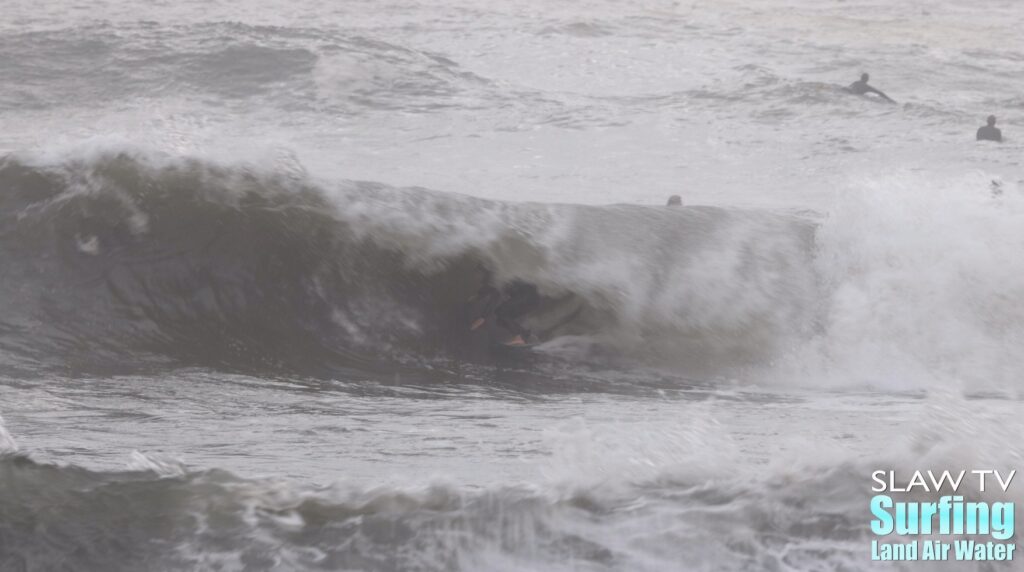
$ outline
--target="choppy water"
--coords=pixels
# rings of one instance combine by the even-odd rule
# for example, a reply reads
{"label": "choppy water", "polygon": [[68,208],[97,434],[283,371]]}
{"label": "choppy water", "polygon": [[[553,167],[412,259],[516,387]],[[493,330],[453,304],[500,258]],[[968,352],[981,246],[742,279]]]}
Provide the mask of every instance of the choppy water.
{"label": "choppy water", "polygon": [[[857,570],[882,567],[869,561],[869,474],[874,469],[1019,468],[1024,328],[1024,171],[1024,47],[1017,40],[1024,12],[1014,1],[954,2],[585,2],[271,2],[79,3],[10,0],[0,19],[0,451],[0,570]],[[528,323],[545,341],[533,355],[498,354],[464,326],[480,263],[500,279],[536,283],[545,300]],[[899,104],[888,105],[842,91],[863,71]],[[1004,144],[975,143],[974,131],[989,113],[998,115]],[[687,207],[667,210],[664,198],[679,193]]]}

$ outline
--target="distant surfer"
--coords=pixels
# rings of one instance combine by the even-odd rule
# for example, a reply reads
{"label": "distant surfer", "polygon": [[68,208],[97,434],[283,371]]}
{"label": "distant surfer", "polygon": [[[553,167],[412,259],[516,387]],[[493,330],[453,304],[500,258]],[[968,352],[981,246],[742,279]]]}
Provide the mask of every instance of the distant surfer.
{"label": "distant surfer", "polygon": [[978,141],[989,141],[1002,142],[1001,130],[995,127],[996,122],[996,118],[993,114],[987,117],[987,125],[981,127],[977,130],[976,139]]}
{"label": "distant surfer", "polygon": [[1003,186],[1001,181],[994,179],[990,182],[991,197],[996,198],[1003,196]]}
{"label": "distant surfer", "polygon": [[682,205],[681,197],[678,195],[673,195],[668,198],[667,206],[672,207],[681,207]]}
{"label": "distant surfer", "polygon": [[482,286],[470,300],[478,304],[479,316],[470,325],[470,330],[475,331],[487,323],[492,317],[498,326],[511,333],[513,337],[503,342],[505,346],[522,346],[528,343],[531,332],[520,324],[519,320],[534,310],[539,306],[541,299],[536,286],[519,280],[513,281],[500,291],[491,284],[488,273],[486,273]]}
{"label": "distant surfer", "polygon": [[860,95],[865,95],[871,93],[877,94],[880,97],[892,103],[897,103],[881,91],[869,85],[869,74],[863,73],[859,81],[855,81],[850,85],[849,89],[853,94]]}

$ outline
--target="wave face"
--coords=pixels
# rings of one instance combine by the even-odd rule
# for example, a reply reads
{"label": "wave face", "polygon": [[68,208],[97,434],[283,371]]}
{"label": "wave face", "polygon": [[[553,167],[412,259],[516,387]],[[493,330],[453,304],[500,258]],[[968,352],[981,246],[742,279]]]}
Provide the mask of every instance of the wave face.
{"label": "wave face", "polygon": [[563,356],[605,354],[663,359],[712,369],[770,359],[774,350],[811,329],[815,282],[809,261],[814,226],[806,220],[760,212],[706,207],[681,209],[508,204],[416,189],[399,189],[362,181],[320,186],[303,176],[109,150],[43,163],[9,156],[0,163],[0,234],[4,243],[3,308],[0,343],[12,362],[33,362],[72,368],[109,368],[127,361],[152,365],[183,362],[218,366],[316,371],[338,367],[372,371],[454,357],[487,358],[488,344],[469,332],[467,300],[479,285],[479,266],[491,269],[498,284],[521,278],[537,285],[545,301],[526,323]]}

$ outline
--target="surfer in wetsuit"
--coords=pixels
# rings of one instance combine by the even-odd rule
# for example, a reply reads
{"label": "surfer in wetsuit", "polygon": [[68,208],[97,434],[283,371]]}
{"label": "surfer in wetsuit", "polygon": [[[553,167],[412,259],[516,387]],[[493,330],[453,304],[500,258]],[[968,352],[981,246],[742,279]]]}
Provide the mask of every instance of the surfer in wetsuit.
{"label": "surfer in wetsuit", "polygon": [[491,284],[489,272],[486,272],[483,284],[470,301],[480,304],[480,314],[470,325],[471,332],[477,330],[493,317],[497,325],[513,334],[512,338],[502,343],[509,346],[520,346],[526,344],[530,336],[530,331],[522,326],[518,320],[528,314],[539,306],[540,298],[536,286],[519,280],[513,281],[500,291]]}
{"label": "surfer in wetsuit", "polygon": [[884,93],[868,84],[869,78],[869,74],[863,73],[860,80],[855,82],[850,85],[849,90],[856,95],[865,95],[869,93],[873,93],[894,104],[896,102],[893,100]]}
{"label": "surfer in wetsuit", "polygon": [[1001,130],[995,127],[996,119],[995,115],[990,115],[987,119],[987,125],[980,127],[977,132],[976,136],[976,140],[981,141],[993,141],[1000,142],[1002,141]]}

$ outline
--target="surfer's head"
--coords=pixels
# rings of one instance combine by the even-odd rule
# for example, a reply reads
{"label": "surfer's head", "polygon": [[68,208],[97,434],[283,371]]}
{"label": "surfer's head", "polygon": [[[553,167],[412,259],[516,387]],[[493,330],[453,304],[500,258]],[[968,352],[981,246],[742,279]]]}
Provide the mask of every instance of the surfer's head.
{"label": "surfer's head", "polygon": [[989,117],[988,115],[987,122],[988,126],[994,126],[996,122],[996,118],[994,115],[990,115]]}
{"label": "surfer's head", "polygon": [[673,195],[668,198],[667,206],[682,206],[681,197],[678,195]]}
{"label": "surfer's head", "polygon": [[862,73],[861,77],[861,81],[865,83],[867,83],[869,80],[869,74],[867,73]]}

